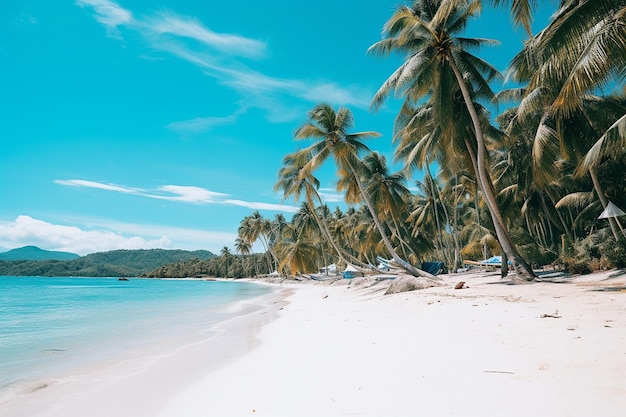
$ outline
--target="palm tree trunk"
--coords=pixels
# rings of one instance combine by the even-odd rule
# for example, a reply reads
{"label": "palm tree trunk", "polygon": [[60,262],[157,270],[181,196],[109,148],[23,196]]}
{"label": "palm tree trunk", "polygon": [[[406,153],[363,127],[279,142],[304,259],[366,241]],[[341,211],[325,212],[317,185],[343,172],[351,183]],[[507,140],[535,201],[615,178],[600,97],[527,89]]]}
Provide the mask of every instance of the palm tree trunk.
{"label": "palm tree trunk", "polygon": [[455,251],[454,252],[454,271],[461,267],[462,263],[460,244],[458,234],[458,201],[456,196],[454,199],[454,204],[453,223],[451,229],[453,235]]}
{"label": "palm tree trunk", "polygon": [[368,209],[388,251],[392,257],[393,261],[397,263],[400,267],[414,276],[419,276],[435,280],[437,280],[437,277],[427,272],[415,267],[399,257],[386,234],[378,218],[370,200],[362,184],[357,172],[350,161],[347,161],[349,167],[354,177],[364,202]]}
{"label": "palm tree trunk", "polygon": [[502,250],[501,263],[501,277],[503,278],[507,276],[508,274],[508,259],[505,252],[503,251]]}
{"label": "palm tree trunk", "polygon": [[358,260],[350,256],[352,262],[348,262],[345,257],[342,250],[338,247],[336,243],[332,237],[324,220],[320,218],[317,214],[314,206],[312,201],[308,201],[309,209],[317,223],[324,236],[328,241],[336,252],[340,260],[347,264],[351,263],[362,268],[363,267]]}
{"label": "palm tree trunk", "polygon": [[530,266],[518,252],[509,235],[501,216],[487,171],[485,163],[486,159],[486,148],[478,115],[462,75],[457,67],[455,62],[452,56],[448,54],[447,59],[454,73],[460,88],[472,121],[477,143],[477,176],[481,184],[486,202],[493,220],[495,230],[503,250],[512,262],[517,274],[513,281],[530,281],[534,279],[535,275]]}
{"label": "palm tree trunk", "polygon": [[278,258],[273,249],[269,243],[269,239],[265,235],[264,233],[260,233],[259,237],[260,236],[262,244],[266,250],[266,254],[270,268],[277,270],[278,268],[279,262]]}
{"label": "palm tree trunk", "polygon": [[449,266],[451,261],[453,264],[453,270],[456,270],[458,266],[457,265],[458,256],[457,251],[457,240],[455,228],[452,223],[450,218],[449,213],[440,190],[437,186],[437,192],[439,200],[441,204],[445,219],[445,225],[449,228],[451,236],[453,240],[453,254],[451,257],[449,249],[445,252],[448,262]]}
{"label": "palm tree trunk", "polygon": [[401,234],[399,226],[395,217],[393,214],[388,213],[389,216],[391,216],[392,220],[391,222],[385,221],[386,226],[387,225],[388,229],[392,231],[392,238],[394,235],[400,244],[400,250],[402,251],[402,255],[407,259],[410,255],[407,253],[407,249],[414,253],[412,249],[408,243],[404,240]]}
{"label": "palm tree trunk", "polygon": [[[593,166],[589,171],[594,187],[594,189],[604,209],[606,209],[608,202],[604,193],[597,175],[597,169]],[[615,240],[618,241],[619,237],[615,220],[613,217],[609,217],[608,219],[610,227],[614,236]]]}
{"label": "palm tree trunk", "polygon": [[[437,201],[441,201],[438,189],[432,176],[429,165],[427,163],[426,167],[428,175],[428,179],[430,183],[430,188],[433,200],[433,208],[436,225],[437,230],[438,242],[439,249],[442,253],[445,252],[444,247],[443,238],[437,205]],[[435,195],[436,190],[438,195]]]}

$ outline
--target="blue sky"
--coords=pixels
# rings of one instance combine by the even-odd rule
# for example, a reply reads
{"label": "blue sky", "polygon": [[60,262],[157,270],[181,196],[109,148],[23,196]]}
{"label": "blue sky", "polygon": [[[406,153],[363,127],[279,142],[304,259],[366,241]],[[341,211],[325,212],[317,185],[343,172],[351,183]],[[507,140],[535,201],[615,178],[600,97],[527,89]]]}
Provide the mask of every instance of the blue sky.
{"label": "blue sky", "polygon": [[[307,111],[320,102],[349,107],[355,115],[355,130],[376,130],[383,136],[368,143],[392,161],[391,133],[397,102],[373,114],[367,107],[376,90],[400,63],[400,56],[386,59],[365,54],[368,47],[380,39],[381,27],[399,2],[380,0],[259,1],[135,0],[3,0],[0,9],[0,251],[27,245],[82,254],[115,249],[160,248],[207,249],[217,254],[224,245],[232,248],[240,220],[258,209],[265,218],[282,212],[288,219],[298,206],[272,191],[284,156],[299,147],[291,134],[305,121]],[[467,35],[498,39],[502,45],[478,53],[502,71],[521,46],[522,33],[512,28],[506,11],[485,10],[481,18],[472,23]],[[333,166],[321,170],[322,193],[331,208],[341,198],[334,191]]]}

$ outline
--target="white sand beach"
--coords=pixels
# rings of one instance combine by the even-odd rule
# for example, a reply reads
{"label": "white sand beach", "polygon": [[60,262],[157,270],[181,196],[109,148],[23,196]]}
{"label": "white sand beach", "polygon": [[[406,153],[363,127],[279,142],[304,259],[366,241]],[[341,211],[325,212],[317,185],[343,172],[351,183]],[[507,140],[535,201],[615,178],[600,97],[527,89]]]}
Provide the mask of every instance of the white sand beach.
{"label": "white sand beach", "polygon": [[[21,394],[3,407],[2,416],[89,417],[112,416],[144,417],[257,416],[280,417],[307,416],[462,416],[466,417],[505,416],[578,416],[617,417],[626,414],[626,292],[618,290],[626,285],[626,276],[613,271],[563,279],[561,283],[545,282],[511,286],[501,281],[497,273],[450,274],[442,276],[445,285],[406,293],[383,295],[390,281],[369,279],[342,280],[335,283],[276,283],[287,291],[278,292],[262,311],[224,325],[223,336],[192,345],[183,346],[137,369],[126,363],[113,364]],[[467,282],[463,289],[453,289],[459,280]]]}

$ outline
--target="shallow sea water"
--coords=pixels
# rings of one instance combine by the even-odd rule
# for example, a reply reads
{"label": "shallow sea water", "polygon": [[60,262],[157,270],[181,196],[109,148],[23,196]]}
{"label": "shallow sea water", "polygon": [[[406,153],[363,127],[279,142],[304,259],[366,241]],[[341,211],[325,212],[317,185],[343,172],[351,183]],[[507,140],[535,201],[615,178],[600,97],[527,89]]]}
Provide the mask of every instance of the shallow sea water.
{"label": "shallow sea water", "polygon": [[128,349],[144,349],[165,339],[183,338],[186,332],[203,329],[206,337],[211,337],[212,328],[218,323],[241,314],[256,298],[272,292],[271,288],[243,282],[231,282],[196,280],[132,279],[123,282],[115,278],[14,277],[0,276],[0,390],[14,385],[43,378],[118,356]]}

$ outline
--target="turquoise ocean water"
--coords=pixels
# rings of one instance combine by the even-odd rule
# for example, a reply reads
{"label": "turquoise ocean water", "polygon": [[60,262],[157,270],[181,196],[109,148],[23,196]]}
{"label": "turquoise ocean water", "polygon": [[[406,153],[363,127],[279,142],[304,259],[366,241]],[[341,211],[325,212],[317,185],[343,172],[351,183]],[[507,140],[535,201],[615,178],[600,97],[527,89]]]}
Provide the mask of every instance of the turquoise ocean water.
{"label": "turquoise ocean water", "polygon": [[8,277],[0,276],[0,390],[13,385],[43,378],[118,356],[128,349],[138,349],[168,338],[183,337],[186,332],[203,328],[208,332],[215,324],[240,314],[245,310],[244,306],[253,304],[255,298],[270,293],[272,288],[243,282],[229,282],[194,280],[131,279],[127,281],[119,281],[115,278]]}

